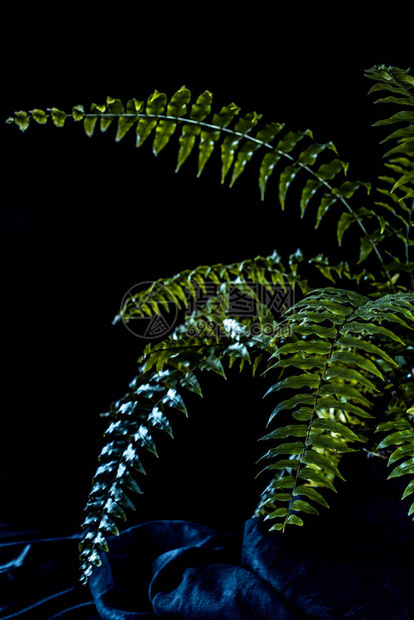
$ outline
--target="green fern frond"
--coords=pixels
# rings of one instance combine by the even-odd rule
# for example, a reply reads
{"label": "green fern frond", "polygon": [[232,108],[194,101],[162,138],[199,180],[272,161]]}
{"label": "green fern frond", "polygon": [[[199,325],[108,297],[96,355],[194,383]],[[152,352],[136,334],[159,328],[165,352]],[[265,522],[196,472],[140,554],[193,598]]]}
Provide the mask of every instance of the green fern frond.
{"label": "green fern frond", "polygon": [[[73,106],[71,114],[54,108],[46,110],[35,109],[29,112],[18,111],[8,122],[16,124],[22,131],[26,131],[32,119],[39,124],[44,124],[50,119],[58,127],[63,127],[67,118],[83,123],[86,134],[91,138],[99,121],[101,131],[106,131],[115,120],[117,127],[115,139],[118,143],[135,126],[136,147],[141,147],[149,137],[153,137],[152,151],[156,156],[165,148],[180,124],[181,128],[177,166],[178,171],[198,144],[198,177],[202,174],[217,144],[221,145],[222,183],[231,172],[230,187],[237,180],[256,151],[263,148],[267,151],[262,160],[259,177],[259,186],[263,199],[269,178],[273,173],[278,162],[285,159],[287,167],[280,173],[279,196],[283,208],[287,190],[297,173],[304,169],[314,177],[318,186],[329,190],[328,181],[347,169],[347,164],[336,158],[320,167],[316,174],[311,169],[323,151],[331,151],[336,155],[336,149],[332,143],[316,144],[310,131],[285,133],[275,145],[273,141],[284,128],[284,124],[273,122],[262,127],[252,136],[262,116],[253,111],[240,118],[240,108],[233,103],[223,107],[217,114],[212,112],[212,92],[206,91],[199,96],[188,112],[192,93],[185,87],[181,87],[168,101],[167,94],[156,91],[149,96],[146,103],[133,99],[124,106],[120,100],[109,97],[103,105],[92,104],[88,113],[82,105]],[[297,158],[291,154],[297,144],[306,138],[307,145]],[[311,196],[308,188],[302,197],[302,212],[306,208]],[[317,191],[315,186],[312,195]]]}
{"label": "green fern frond", "polygon": [[58,127],[63,127],[68,118],[82,122],[87,136],[93,136],[97,126],[105,133],[113,122],[116,126],[115,140],[119,142],[133,129],[137,148],[151,138],[154,155],[160,154],[180,127],[178,156],[176,170],[180,170],[193,151],[198,151],[198,177],[202,173],[215,150],[220,149],[222,184],[228,179],[232,187],[253,158],[262,154],[259,167],[259,190],[263,201],[271,178],[277,183],[277,193],[281,209],[285,208],[289,188],[294,184],[300,192],[298,202],[302,218],[311,205],[315,212],[315,229],[319,226],[326,214],[336,206],[340,218],[337,234],[340,246],[345,232],[352,223],[356,223],[361,235],[360,262],[364,261],[372,252],[377,256],[389,284],[389,291],[394,291],[394,283],[386,268],[383,254],[377,245],[386,238],[381,221],[378,229],[368,230],[365,224],[366,215],[376,218],[378,214],[365,207],[353,208],[352,200],[361,201],[361,191],[370,191],[370,183],[346,180],[348,164],[339,158],[336,147],[330,142],[322,144],[315,141],[311,131],[287,131],[283,123],[274,122],[263,125],[261,115],[254,112],[242,116],[240,108],[234,103],[222,107],[219,112],[213,113],[213,94],[206,90],[191,105],[191,92],[184,86],[169,99],[166,94],[156,91],[150,95],[146,102],[132,98],[124,105],[121,100],[108,97],[105,104],[92,104],[88,113],[82,105],[73,106],[71,114],[52,107],[46,110],[35,109],[29,112],[19,111],[7,121],[26,131],[32,120],[43,125],[50,119]]}
{"label": "green fern frond", "polygon": [[238,291],[260,303],[257,293],[257,286],[265,290],[271,295],[277,290],[294,293],[297,288],[302,293],[308,291],[307,283],[297,272],[297,264],[300,259],[300,250],[289,257],[289,267],[285,267],[279,254],[275,251],[270,256],[266,257],[259,256],[254,259],[248,259],[241,262],[225,265],[220,263],[208,266],[200,266],[194,269],[181,272],[169,278],[160,279],[141,290],[127,295],[119,314],[114,318],[114,323],[121,320],[127,323],[135,318],[160,314],[162,309],[169,311],[172,305],[180,309],[185,309],[195,301],[207,300],[211,297],[215,297],[218,291],[222,296],[221,303],[225,303],[225,296],[229,295],[231,291]]}
{"label": "green fern frond", "polygon": [[135,472],[145,473],[140,456],[142,451],[147,451],[157,456],[157,451],[153,435],[155,428],[173,435],[168,417],[169,411],[176,409],[187,414],[186,407],[178,390],[179,378],[176,373],[161,374],[148,377],[144,375],[136,379],[131,385],[131,391],[120,400],[112,405],[108,415],[113,419],[105,434],[106,444],[102,450],[99,459],[100,463],[95,475],[85,510],[87,515],[82,526],[87,531],[79,546],[80,553],[82,580],[85,584],[92,571],[93,567],[101,564],[99,549],[107,551],[107,535],[119,533],[116,523],[119,519],[126,520],[126,509],[135,509],[129,494],[142,492],[135,479]]}
{"label": "green fern frond", "polygon": [[[413,376],[414,368],[413,343],[412,338],[407,338],[405,344],[395,357],[399,367],[388,387],[392,395],[391,401],[386,412],[386,420],[377,425],[376,432],[382,434],[383,438],[373,449],[374,454],[381,454],[388,459],[387,465],[392,470],[388,478],[398,478],[402,476],[408,476],[410,480],[407,484],[402,496],[403,500],[411,495],[414,489],[414,471],[412,467],[414,456],[414,408],[412,404],[414,400],[414,385]],[[408,515],[414,515],[414,505],[412,502],[408,510]]]}
{"label": "green fern frond", "polygon": [[[391,105],[393,110],[397,107],[404,108],[374,123],[375,127],[387,128],[392,126],[392,131],[380,142],[387,145],[394,144],[384,154],[384,161],[387,171],[386,175],[379,176],[376,191],[381,194],[381,199],[374,204],[382,210],[383,228],[394,241],[398,240],[402,244],[403,250],[400,257],[393,255],[393,262],[389,267],[395,272],[409,272],[412,287],[414,281],[413,274],[413,264],[410,257],[410,249],[413,244],[412,235],[412,217],[414,193],[414,77],[406,70],[381,65],[372,68],[366,72],[366,76],[376,82],[368,92],[382,95],[376,99],[376,103]],[[384,91],[387,96],[382,96]]]}
{"label": "green fern frond", "polygon": [[399,329],[414,329],[414,294],[395,294],[373,300],[354,292],[327,287],[310,293],[287,312],[291,336],[270,359],[278,358],[274,364],[270,363],[268,370],[275,369],[280,371],[280,380],[269,389],[267,395],[287,390],[294,395],[279,402],[269,418],[269,423],[285,414],[290,418],[286,425],[281,421],[277,428],[262,439],[277,440],[277,446],[269,450],[262,458],[271,461],[262,472],[277,472],[265,490],[256,514],[274,521],[273,529],[284,530],[288,524],[302,525],[301,511],[318,514],[313,502],[322,503],[324,487],[335,491],[335,478],[343,479],[338,467],[342,454],[353,451],[353,443],[364,441],[365,428],[372,418],[372,400],[379,392],[379,383],[384,380],[383,369],[391,371],[397,364],[385,349],[388,342],[405,343],[397,333]]}
{"label": "green fern frond", "polygon": [[[366,76],[376,82],[369,92],[374,93],[385,91],[392,94],[376,99],[376,103],[390,104],[404,107],[405,109],[375,123],[374,126],[402,125],[384,138],[383,143],[395,141],[395,145],[385,153],[384,158],[397,157],[404,157],[409,163],[414,161],[414,132],[413,128],[414,118],[414,77],[410,75],[409,71],[393,67],[386,67],[382,65],[374,67],[366,72]],[[410,165],[410,169],[399,175],[394,182],[392,189],[394,191],[399,187],[406,185],[412,189],[407,192],[414,190],[414,173]]]}
{"label": "green fern frond", "polygon": [[217,114],[212,112],[212,92],[204,91],[190,107],[191,93],[186,87],[181,87],[169,100],[165,93],[155,91],[145,102],[131,99],[125,105],[118,99],[108,97],[105,104],[92,104],[88,113],[82,105],[74,106],[70,114],[52,107],[46,110],[35,109],[29,112],[19,111],[6,122],[16,124],[22,131],[26,131],[31,120],[44,125],[49,119],[58,127],[63,127],[68,117],[83,124],[86,134],[91,137],[99,123],[101,131],[106,131],[114,121],[117,126],[115,138],[118,143],[135,127],[136,147],[141,147],[148,138],[153,137],[152,150],[156,156],[166,147],[177,128],[181,128],[177,166],[178,171],[197,146],[198,150],[198,177],[202,174],[217,145],[219,145],[222,166],[221,177],[222,182],[230,177],[230,187],[234,184],[257,152],[264,151],[259,170],[260,197],[264,199],[269,180],[274,176],[278,183],[278,196],[281,207],[285,207],[288,190],[298,176],[304,176],[299,203],[302,218],[311,203],[315,204],[316,212],[315,226],[318,227],[324,216],[335,203],[353,215],[366,236],[366,232],[358,215],[351,207],[349,201],[360,188],[367,188],[369,184],[344,180],[349,165],[339,158],[335,147],[332,142],[320,144],[315,141],[311,131],[285,131],[284,124],[275,122],[259,126],[262,116],[254,112],[241,116],[239,107],[233,103],[223,107]]}
{"label": "green fern frond", "polygon": [[[99,458],[100,464],[96,472],[86,508],[86,516],[83,526],[87,531],[80,544],[82,580],[85,584],[94,566],[101,563],[99,550],[107,551],[107,534],[118,534],[117,520],[126,520],[126,509],[135,509],[128,493],[141,493],[140,489],[135,480],[135,472],[145,473],[140,455],[145,450],[157,456],[156,431],[161,430],[172,436],[172,426],[169,419],[171,411],[176,410],[188,414],[181,393],[184,389],[203,396],[198,376],[201,371],[213,372],[226,377],[223,364],[225,360],[230,368],[237,361],[241,371],[246,363],[250,364],[254,375],[258,365],[274,348],[275,333],[256,333],[251,330],[252,316],[239,320],[227,318],[222,312],[222,306],[212,302],[189,316],[184,324],[179,325],[170,337],[155,345],[148,345],[140,359],[139,374],[130,385],[130,390],[123,398],[112,405],[108,414],[112,421],[105,435],[106,443]],[[216,312],[218,306],[221,312]]]}
{"label": "green fern frond", "polygon": [[[389,456],[388,461],[388,467],[392,468],[389,475],[389,479],[404,476],[410,476],[411,480],[407,485],[402,496],[402,500],[411,495],[414,491],[414,426],[413,422],[414,408],[412,407],[406,410],[405,416],[400,416],[389,423],[384,423],[378,426],[377,431],[382,431],[387,430],[391,427],[393,432],[389,433],[377,446],[377,450],[389,449],[392,445],[392,452]],[[414,503],[412,503],[408,511],[408,515],[414,515]]]}

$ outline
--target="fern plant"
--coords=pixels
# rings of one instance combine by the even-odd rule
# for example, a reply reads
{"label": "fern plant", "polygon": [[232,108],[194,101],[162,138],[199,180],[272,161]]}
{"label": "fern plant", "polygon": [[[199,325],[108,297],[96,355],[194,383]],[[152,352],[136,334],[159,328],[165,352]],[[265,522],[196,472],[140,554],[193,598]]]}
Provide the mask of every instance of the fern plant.
{"label": "fern plant", "polygon": [[[146,452],[157,454],[156,439],[158,429],[172,435],[171,413],[178,410],[186,415],[185,392],[202,393],[202,371],[225,375],[227,365],[250,366],[253,374],[262,373],[270,380],[266,398],[273,400],[258,474],[266,480],[254,515],[268,520],[270,529],[283,531],[290,525],[302,526],[307,514],[315,515],[328,506],[329,492],[336,490],[343,455],[358,450],[387,455],[391,477],[407,477],[403,499],[414,493],[414,416],[413,347],[414,310],[412,238],[414,195],[414,78],[407,70],[377,65],[366,71],[366,77],[374,82],[369,92],[393,111],[373,125],[386,128],[382,142],[388,146],[378,178],[356,182],[348,178],[348,164],[341,159],[334,144],[317,142],[311,131],[290,131],[280,122],[264,123],[257,112],[243,114],[234,103],[213,112],[213,95],[207,90],[192,103],[191,92],[184,86],[170,97],[156,90],[146,101],[131,99],[127,103],[108,97],[105,103],[92,105],[88,111],[79,104],[68,113],[55,108],[17,112],[7,121],[26,131],[32,121],[61,128],[70,120],[81,123],[90,138],[98,127],[104,133],[114,124],[116,142],[132,131],[138,147],[151,138],[155,156],[178,134],[177,172],[195,151],[198,158],[198,175],[202,174],[214,152],[220,150],[221,180],[233,186],[252,160],[257,160],[260,199],[276,191],[281,209],[298,207],[298,217],[312,212],[315,230],[329,212],[335,221],[337,245],[343,259],[335,263],[323,253],[306,255],[303,249],[295,248],[283,259],[277,252],[232,264],[203,265],[159,280],[145,289],[128,296],[116,320],[129,324],[142,318],[163,319],[173,306],[181,317],[170,334],[147,345],[141,353],[137,375],[122,398],[110,406],[104,445],[86,506],[85,533],[80,548],[82,580],[85,584],[94,566],[101,564],[100,551],[108,551],[108,535],[118,533],[118,521],[126,519],[127,510],[134,509],[133,495],[141,492],[136,478],[143,472],[142,455]],[[235,296],[243,302],[242,310],[233,303]],[[289,200],[290,187],[296,188],[293,200]],[[414,502],[407,511],[414,514]]]}

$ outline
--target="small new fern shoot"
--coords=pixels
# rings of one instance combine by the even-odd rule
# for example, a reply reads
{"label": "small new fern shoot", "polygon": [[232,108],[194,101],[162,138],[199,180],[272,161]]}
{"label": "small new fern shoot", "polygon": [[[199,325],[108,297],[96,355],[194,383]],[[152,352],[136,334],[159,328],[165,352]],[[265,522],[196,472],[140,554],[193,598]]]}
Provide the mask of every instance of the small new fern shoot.
{"label": "small new fern shoot", "polygon": [[[136,478],[143,470],[141,455],[146,451],[156,454],[156,428],[172,434],[170,415],[175,409],[187,415],[185,392],[202,393],[202,371],[225,375],[227,365],[251,366],[253,373],[264,373],[271,381],[266,397],[277,400],[269,419],[260,466],[266,481],[255,514],[269,521],[270,529],[282,531],[291,524],[302,526],[307,513],[317,515],[328,503],[328,496],[341,477],[341,455],[361,449],[376,453],[387,449],[390,477],[407,476],[404,499],[414,493],[414,383],[412,378],[414,313],[412,216],[414,201],[414,78],[408,70],[376,65],[365,73],[373,83],[370,92],[393,111],[374,125],[392,128],[383,141],[389,147],[384,156],[384,165],[376,180],[356,181],[348,178],[348,167],[332,143],[317,143],[311,131],[291,131],[279,122],[264,123],[257,112],[243,114],[234,103],[214,112],[212,92],[204,91],[193,103],[190,91],[184,86],[170,97],[156,90],[145,100],[131,99],[125,104],[113,97],[86,110],[78,104],[68,113],[55,108],[17,112],[7,121],[26,131],[32,121],[61,128],[71,120],[81,123],[90,138],[99,127],[103,133],[115,124],[115,139],[118,143],[128,132],[134,132],[137,148],[150,138],[156,155],[178,134],[177,171],[196,151],[200,176],[216,150],[221,160],[221,181],[233,186],[253,158],[259,163],[258,183],[261,200],[266,200],[270,178],[276,183],[280,209],[298,207],[299,217],[312,210],[316,229],[328,212],[335,214],[337,246],[344,258],[334,264],[325,254],[305,255],[303,248],[293,248],[285,259],[275,250],[272,255],[246,259],[240,263],[204,265],[161,279],[127,299],[116,319],[126,324],[140,317],[160,317],[170,305],[187,312],[169,336],[147,346],[140,357],[138,373],[124,396],[109,407],[109,423],[86,508],[85,533],[80,548],[82,579],[85,584],[94,566],[101,564],[100,550],[108,550],[108,534],[118,534],[117,521],[126,519],[126,510],[135,508],[131,497],[141,492]],[[286,303],[277,316],[263,300],[277,291],[295,291],[296,304]],[[231,294],[241,293],[255,305],[255,314],[247,316],[231,311]],[[358,239],[357,257],[347,242],[351,226]],[[189,303],[199,291],[203,291],[204,303],[189,310]],[[296,185],[297,205],[289,203],[289,187]],[[305,266],[319,283],[315,290],[308,282]]]}

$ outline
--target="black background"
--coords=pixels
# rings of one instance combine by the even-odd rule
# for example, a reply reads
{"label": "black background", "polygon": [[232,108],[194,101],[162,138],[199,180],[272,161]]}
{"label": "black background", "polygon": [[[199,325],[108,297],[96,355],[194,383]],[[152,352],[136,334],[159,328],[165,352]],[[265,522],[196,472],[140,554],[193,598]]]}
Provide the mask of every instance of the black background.
{"label": "black background", "polygon": [[[388,16],[364,17],[357,12],[314,15],[311,11],[239,9],[237,14],[225,19],[221,9],[154,11],[114,9],[103,18],[98,13],[68,7],[61,16],[53,10],[6,16],[3,24],[1,152],[2,376],[0,460],[0,520],[79,524],[106,427],[99,414],[124,393],[136,372],[136,360],[144,344],[122,326],[111,323],[127,290],[136,283],[165,276],[205,263],[231,262],[277,250],[284,256],[304,243],[329,248],[333,231],[327,227],[316,233],[291,210],[281,214],[275,193],[261,203],[254,170],[246,172],[232,189],[220,185],[219,159],[214,156],[198,180],[194,154],[178,175],[174,171],[178,148],[176,139],[155,159],[149,143],[135,150],[132,135],[115,145],[113,132],[87,139],[80,124],[63,128],[32,126],[25,134],[3,122],[14,110],[53,107],[70,110],[72,105],[104,102],[107,97],[146,99],[156,88],[170,95],[185,84],[195,97],[207,88],[213,92],[215,109],[234,101],[246,113],[255,109],[268,121],[285,122],[293,130],[313,129],[317,142],[333,140],[342,158],[351,162],[350,177],[369,180],[381,160],[377,131],[370,126],[379,115],[367,93],[370,85],[362,73],[374,64],[383,63],[408,68],[414,60],[402,46],[409,34]],[[204,399],[189,397],[190,419],[176,419],[175,440],[161,439],[160,459],[148,458],[149,477],[142,482],[146,495],[138,499],[136,521],[148,518],[185,518],[230,528],[246,520],[255,506],[257,439],[263,434],[270,404],[261,401],[265,381],[250,382],[245,374],[230,373],[234,380],[226,383],[219,377],[207,380]]]}

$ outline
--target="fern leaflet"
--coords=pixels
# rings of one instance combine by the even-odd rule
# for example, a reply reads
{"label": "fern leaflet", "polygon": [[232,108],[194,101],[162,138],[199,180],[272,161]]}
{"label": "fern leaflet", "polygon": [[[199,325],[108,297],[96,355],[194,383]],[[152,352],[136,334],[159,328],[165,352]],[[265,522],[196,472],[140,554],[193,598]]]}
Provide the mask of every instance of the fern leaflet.
{"label": "fern leaflet", "polygon": [[335,491],[335,478],[342,478],[338,465],[343,454],[355,450],[351,445],[364,440],[364,429],[371,419],[372,399],[379,390],[378,385],[383,379],[382,365],[391,369],[398,365],[384,349],[383,342],[403,342],[393,326],[407,328],[413,325],[414,296],[409,294],[395,294],[373,300],[349,291],[329,288],[313,291],[288,311],[292,339],[280,347],[274,355],[279,359],[267,369],[280,369],[282,378],[268,390],[268,394],[282,390],[294,391],[294,395],[279,402],[270,417],[269,423],[287,412],[292,421],[285,425],[279,422],[278,428],[265,436],[264,440],[277,440],[277,446],[269,450],[262,458],[273,461],[264,467],[263,472],[277,472],[266,489],[256,512],[274,521],[273,529],[284,530],[288,524],[302,525],[301,512],[318,514],[313,502],[326,505],[322,491],[325,487]]}

